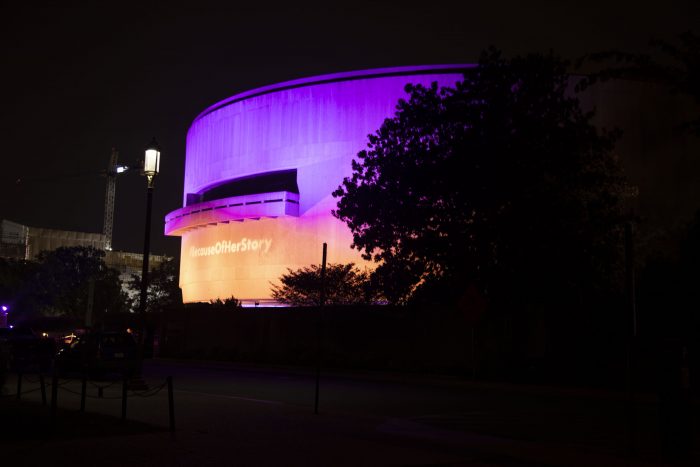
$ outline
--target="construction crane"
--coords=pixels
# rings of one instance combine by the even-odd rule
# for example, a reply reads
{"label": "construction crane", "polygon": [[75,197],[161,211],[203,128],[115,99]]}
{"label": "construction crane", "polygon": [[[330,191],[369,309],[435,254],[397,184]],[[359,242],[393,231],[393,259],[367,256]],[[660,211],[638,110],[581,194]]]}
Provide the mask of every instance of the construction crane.
{"label": "construction crane", "polygon": [[118,158],[118,153],[115,148],[112,148],[109,164],[106,173],[106,180],[105,203],[104,213],[103,232],[105,239],[104,249],[107,251],[112,251],[112,244],[114,217],[116,186],[116,176],[128,170],[128,166],[121,166],[117,164]]}
{"label": "construction crane", "polygon": [[[28,184],[52,182],[58,182],[74,178],[90,177],[95,176],[105,176],[106,180],[105,200],[103,230],[104,239],[105,238],[103,246],[105,250],[112,251],[112,244],[115,203],[116,181],[116,176],[129,170],[128,166],[118,164],[118,152],[114,147],[112,149],[107,170],[97,171],[73,171],[65,173],[60,173],[42,177],[21,177],[12,180],[14,186],[25,186]],[[11,180],[4,180],[0,179],[0,184],[6,185]]]}

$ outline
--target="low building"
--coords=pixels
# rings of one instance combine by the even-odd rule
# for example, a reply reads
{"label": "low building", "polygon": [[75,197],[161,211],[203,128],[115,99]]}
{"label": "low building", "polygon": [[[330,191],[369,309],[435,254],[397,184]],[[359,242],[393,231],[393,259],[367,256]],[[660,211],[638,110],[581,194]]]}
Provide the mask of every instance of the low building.
{"label": "low building", "polygon": [[[24,260],[36,260],[41,251],[51,251],[61,247],[91,247],[97,249],[103,249],[105,244],[105,237],[102,233],[79,232],[28,226],[7,220],[0,220],[0,258]],[[119,271],[121,280],[123,284],[130,278],[132,274],[141,275],[143,257],[142,253],[115,251],[105,251],[105,262],[107,266]],[[149,259],[150,271],[170,258],[164,255],[156,255],[150,254]]]}

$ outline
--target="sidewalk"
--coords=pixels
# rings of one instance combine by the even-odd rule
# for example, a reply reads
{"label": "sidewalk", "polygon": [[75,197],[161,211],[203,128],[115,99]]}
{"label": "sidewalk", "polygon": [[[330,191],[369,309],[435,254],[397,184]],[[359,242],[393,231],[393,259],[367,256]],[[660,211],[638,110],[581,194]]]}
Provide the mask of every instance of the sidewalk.
{"label": "sidewalk", "polygon": [[629,463],[617,458],[582,452],[568,452],[554,447],[479,435],[454,432],[447,433],[424,426],[391,420],[376,426],[376,420],[290,412],[276,407],[274,411],[257,406],[253,410],[237,407],[238,421],[231,419],[227,410],[220,414],[223,419],[209,425],[210,429],[181,429],[172,437],[165,428],[131,421],[123,423],[118,418],[89,413],[81,414],[65,410],[58,414],[55,429],[51,430],[44,408],[33,404],[2,401],[3,422],[19,429],[1,442],[3,464],[8,460],[8,465],[107,466],[201,466],[244,465],[279,466],[383,466],[387,465],[514,466],[654,465],[640,462]]}
{"label": "sidewalk", "polygon": [[[79,396],[69,391],[60,392],[56,425],[51,429],[48,407],[41,406],[39,392],[28,393],[20,402],[11,397],[0,398],[2,428],[0,442],[3,462],[13,460],[9,465],[132,466],[205,466],[240,465],[342,466],[429,465],[464,466],[633,466],[660,465],[656,458],[639,456],[633,461],[625,460],[625,446],[607,451],[593,448],[582,439],[580,443],[546,440],[540,433],[529,431],[521,415],[498,419],[490,411],[416,416],[395,416],[335,409],[325,392],[320,415],[314,415],[310,407],[267,399],[256,399],[243,394],[213,393],[207,388],[197,391],[180,387],[176,384],[176,432],[173,437],[167,430],[167,398],[164,391],[151,398],[129,398],[127,422],[119,420],[120,405],[118,388],[111,388],[117,399],[88,399],[87,413],[78,413]],[[261,377],[281,370],[241,368],[235,371],[262,372]],[[518,387],[501,387],[500,394],[518,393]],[[557,426],[546,432],[549,439],[556,439]],[[402,381],[397,387],[412,387],[420,383]],[[79,382],[69,382],[65,389],[78,390]],[[274,380],[263,379],[264,384],[279,384]],[[487,386],[480,386],[479,391],[491,392]],[[697,465],[688,461],[672,465]],[[430,385],[443,383],[428,379]],[[7,388],[13,388],[11,379]]]}
{"label": "sidewalk", "polygon": [[[517,388],[518,392],[525,392],[533,394],[539,394],[593,398],[623,401],[627,400],[628,395],[627,391],[592,387],[558,386],[503,382],[499,381],[473,380],[469,378],[450,375],[402,372],[375,370],[353,370],[333,368],[322,368],[322,376],[351,379],[365,381],[387,382],[413,385],[440,386],[449,385],[474,388],[493,389],[508,389]],[[267,372],[303,375],[314,375],[315,368],[295,366],[274,365],[205,360],[200,360],[165,358],[158,358],[151,361],[168,365],[184,365],[221,371]],[[634,398],[639,402],[657,403],[657,394],[647,391],[637,391]],[[700,397],[692,400],[694,406],[700,407]]]}

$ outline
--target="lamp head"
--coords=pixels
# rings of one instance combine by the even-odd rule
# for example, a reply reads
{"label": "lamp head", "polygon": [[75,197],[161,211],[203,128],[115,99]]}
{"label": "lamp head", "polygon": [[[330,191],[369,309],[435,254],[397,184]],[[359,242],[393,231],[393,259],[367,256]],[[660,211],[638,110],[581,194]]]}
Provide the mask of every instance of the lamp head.
{"label": "lamp head", "polygon": [[160,149],[157,142],[154,137],[147,147],[145,151],[144,163],[143,168],[143,173],[149,180],[149,186],[151,183],[153,178],[159,173],[160,159]]}

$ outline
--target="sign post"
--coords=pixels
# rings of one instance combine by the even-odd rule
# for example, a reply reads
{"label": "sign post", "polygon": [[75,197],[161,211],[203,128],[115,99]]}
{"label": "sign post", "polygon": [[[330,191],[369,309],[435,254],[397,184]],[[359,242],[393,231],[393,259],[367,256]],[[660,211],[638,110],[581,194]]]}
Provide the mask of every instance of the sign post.
{"label": "sign post", "polygon": [[325,301],[325,280],[327,251],[327,243],[323,242],[321,275],[320,278],[319,303],[317,321],[317,346],[316,350],[317,356],[316,379],[315,388],[315,394],[314,413],[318,415],[320,377],[321,365],[321,347],[322,331],[321,314]]}

